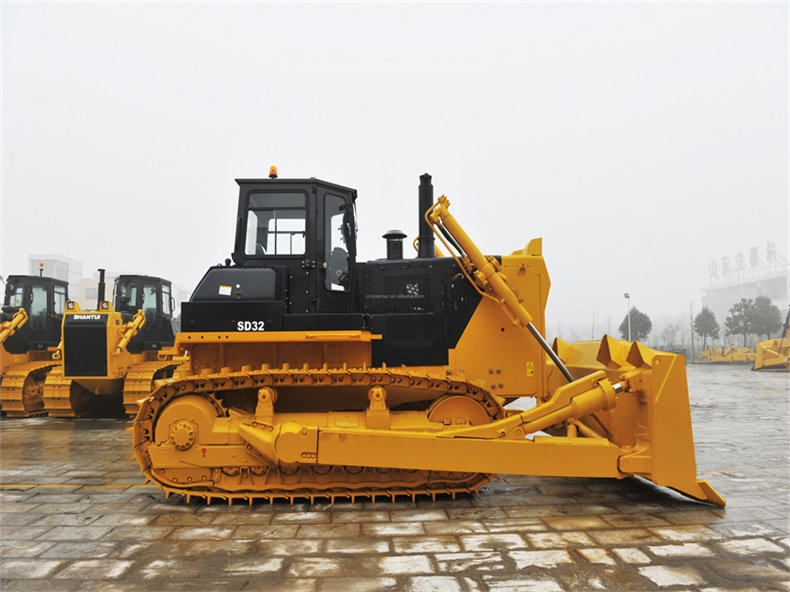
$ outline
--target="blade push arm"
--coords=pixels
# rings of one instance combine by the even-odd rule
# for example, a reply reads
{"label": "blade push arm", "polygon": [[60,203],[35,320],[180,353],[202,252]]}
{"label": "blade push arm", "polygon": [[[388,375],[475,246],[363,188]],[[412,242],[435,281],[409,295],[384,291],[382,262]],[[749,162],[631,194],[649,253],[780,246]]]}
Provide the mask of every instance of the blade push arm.
{"label": "blade push arm", "polygon": [[136,335],[139,330],[145,323],[145,316],[141,309],[139,310],[131,321],[123,326],[123,332],[124,330],[123,336],[114,353],[116,355],[126,348],[132,338]]}
{"label": "blade push arm", "polygon": [[9,337],[14,334],[16,330],[22,326],[27,322],[28,318],[27,314],[24,308],[20,308],[14,315],[11,320],[1,324],[0,327],[0,343],[2,343]]}

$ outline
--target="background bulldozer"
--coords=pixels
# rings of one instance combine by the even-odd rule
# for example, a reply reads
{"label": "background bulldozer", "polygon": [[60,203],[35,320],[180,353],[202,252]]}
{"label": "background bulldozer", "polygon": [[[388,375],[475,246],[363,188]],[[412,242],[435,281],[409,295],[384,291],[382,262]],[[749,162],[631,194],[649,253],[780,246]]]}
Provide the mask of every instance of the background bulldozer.
{"label": "background bulldozer", "polygon": [[717,348],[711,347],[701,352],[700,357],[700,362],[704,363],[727,364],[754,364],[756,356],[755,351],[748,347],[739,347],[732,345],[725,348]]}
{"label": "background bulldozer", "polygon": [[64,281],[41,276],[10,275],[7,280],[0,320],[0,401],[3,413],[11,417],[25,417],[44,414],[43,389],[46,376],[58,363],[54,357],[61,337],[61,325],[68,298],[68,284]]}
{"label": "background bulldozer", "polygon": [[137,411],[136,400],[150,393],[154,379],[169,377],[182,360],[172,348],[174,340],[173,315],[173,301],[170,282],[161,278],[141,275],[120,275],[115,279],[113,300],[105,300],[104,270],[100,269],[97,309],[83,311],[76,302],[68,301],[63,318],[61,343],[54,357],[59,363],[47,375],[43,390],[45,411],[51,416],[68,417],[121,413],[122,407],[132,417]]}
{"label": "background bulldozer", "polygon": [[[709,503],[724,505],[724,501],[705,481],[697,479],[684,358],[606,337],[599,342],[549,345],[544,338],[544,311],[550,284],[539,238],[509,255],[484,256],[449,212],[449,201],[443,196],[434,204],[430,175],[422,175],[419,191],[419,251],[416,258],[404,258],[401,231],[387,232],[387,259],[359,262],[356,251],[355,190],[316,179],[278,179],[274,170],[269,179],[241,180],[233,261],[209,269],[182,310],[182,328],[175,345],[189,354],[190,368],[158,384],[142,405],[133,425],[134,453],[144,475],[167,492],[227,501],[263,499],[411,497],[474,491],[498,473],[622,478],[635,474]],[[435,232],[449,256],[441,256],[433,241]]]}
{"label": "background bulldozer", "polygon": [[786,371],[790,370],[790,340],[788,340],[788,329],[790,329],[790,309],[788,311],[780,338],[776,339],[771,339],[757,343],[755,349],[756,350],[753,370],[769,370]]}

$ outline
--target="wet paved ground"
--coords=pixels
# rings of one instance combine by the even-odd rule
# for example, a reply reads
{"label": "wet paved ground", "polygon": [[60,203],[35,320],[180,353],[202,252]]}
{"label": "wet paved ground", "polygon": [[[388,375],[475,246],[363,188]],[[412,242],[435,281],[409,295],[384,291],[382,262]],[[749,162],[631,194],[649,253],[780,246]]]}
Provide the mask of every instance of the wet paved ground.
{"label": "wet paved ground", "polygon": [[141,485],[142,479],[130,457],[130,437],[127,420],[1,420],[0,432],[0,590],[257,590],[322,591],[384,590],[429,591],[698,590],[790,590],[789,375],[751,373],[746,367],[690,366],[689,377],[699,473],[729,501],[725,510],[694,502],[635,478],[625,480],[506,477],[482,489],[480,495],[433,501],[306,505],[264,504],[231,507],[165,497],[156,487]]}

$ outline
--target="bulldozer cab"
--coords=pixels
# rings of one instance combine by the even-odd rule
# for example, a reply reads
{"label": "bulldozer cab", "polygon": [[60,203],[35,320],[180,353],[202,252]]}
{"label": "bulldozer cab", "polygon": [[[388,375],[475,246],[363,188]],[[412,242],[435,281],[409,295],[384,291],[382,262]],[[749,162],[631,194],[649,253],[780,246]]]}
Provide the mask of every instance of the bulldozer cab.
{"label": "bulldozer cab", "polygon": [[140,309],[144,312],[146,323],[130,342],[128,348],[131,353],[138,353],[144,350],[159,349],[164,346],[172,345],[174,338],[173,322],[174,308],[174,300],[172,296],[172,283],[161,278],[141,275],[120,275],[115,280],[113,304],[116,311],[121,312],[124,322],[128,322]]}
{"label": "bulldozer cab", "polygon": [[386,259],[357,263],[355,202],[358,193],[354,189],[315,179],[236,180],[240,187],[233,264],[210,267],[188,301],[182,304],[182,332],[204,332],[351,331],[368,330],[378,336],[372,346],[373,363],[439,365],[448,363],[448,349],[455,347],[479,300],[479,295],[463,276],[452,258],[435,259],[433,252],[421,259],[403,259],[402,247]]}
{"label": "bulldozer cab", "polygon": [[[354,300],[353,293],[356,252],[355,190],[316,179],[236,180],[240,188],[235,247],[232,260],[239,266],[271,268],[275,273],[260,275],[261,288],[275,298],[284,300],[287,313],[352,312]],[[237,288],[232,284],[229,288],[232,292]]]}
{"label": "bulldozer cab", "polygon": [[9,353],[23,353],[34,350],[44,350],[58,345],[63,315],[68,297],[68,282],[47,277],[31,276],[9,276],[7,281],[1,316],[1,321],[9,321],[20,308],[24,308],[27,313],[29,320],[2,344]]}

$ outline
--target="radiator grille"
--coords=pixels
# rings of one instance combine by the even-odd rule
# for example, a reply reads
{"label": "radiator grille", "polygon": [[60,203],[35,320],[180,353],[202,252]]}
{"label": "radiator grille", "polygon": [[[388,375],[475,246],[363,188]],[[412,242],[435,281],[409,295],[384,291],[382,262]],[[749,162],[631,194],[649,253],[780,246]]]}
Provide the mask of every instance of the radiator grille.
{"label": "radiator grille", "polygon": [[103,316],[97,320],[72,320],[67,316],[64,328],[63,346],[64,360],[64,373],[65,377],[89,376],[94,377],[107,375],[107,348],[106,339],[107,331],[106,327],[107,317]]}

